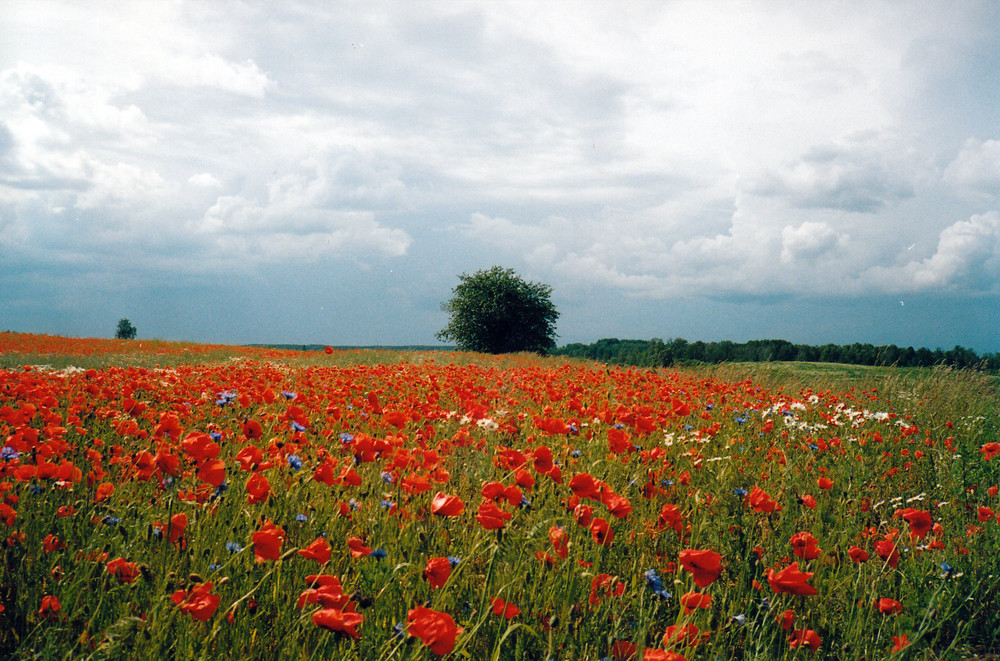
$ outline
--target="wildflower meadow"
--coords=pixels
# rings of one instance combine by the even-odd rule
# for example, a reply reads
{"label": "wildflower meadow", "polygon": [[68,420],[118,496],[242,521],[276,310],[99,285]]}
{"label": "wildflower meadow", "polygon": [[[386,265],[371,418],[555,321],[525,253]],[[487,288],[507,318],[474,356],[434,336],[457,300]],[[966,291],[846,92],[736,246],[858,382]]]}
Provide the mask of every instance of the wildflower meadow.
{"label": "wildflower meadow", "polygon": [[81,340],[0,332],[0,541],[0,657],[16,659],[687,659],[961,659],[1000,648],[1000,417],[996,377],[964,371],[873,369],[853,378],[798,372],[780,376],[736,368],[675,371],[611,367],[578,360],[433,352],[304,352],[131,341]]}

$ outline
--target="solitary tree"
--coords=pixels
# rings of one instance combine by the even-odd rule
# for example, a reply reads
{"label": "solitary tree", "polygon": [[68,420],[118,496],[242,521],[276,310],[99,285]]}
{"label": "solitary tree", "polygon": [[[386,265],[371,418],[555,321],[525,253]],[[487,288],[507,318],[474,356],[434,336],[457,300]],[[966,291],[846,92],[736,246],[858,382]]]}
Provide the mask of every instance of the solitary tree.
{"label": "solitary tree", "polygon": [[460,282],[454,289],[452,299],[442,304],[442,310],[450,314],[450,320],[447,326],[435,335],[442,341],[454,340],[459,350],[498,354],[519,351],[532,351],[540,353],[555,347],[555,324],[559,314],[550,299],[551,287],[538,283],[526,282],[512,270],[495,266],[490,269],[459,276]]}
{"label": "solitary tree", "polygon": [[116,339],[135,339],[137,332],[137,330],[127,318],[122,318],[118,323],[118,324],[115,336]]}

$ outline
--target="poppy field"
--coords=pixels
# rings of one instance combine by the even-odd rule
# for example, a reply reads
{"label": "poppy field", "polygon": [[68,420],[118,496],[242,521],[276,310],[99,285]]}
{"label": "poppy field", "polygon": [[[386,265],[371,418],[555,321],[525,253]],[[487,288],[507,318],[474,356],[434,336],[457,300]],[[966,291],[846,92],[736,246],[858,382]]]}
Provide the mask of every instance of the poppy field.
{"label": "poppy field", "polygon": [[959,659],[1000,649],[1000,424],[996,382],[986,375],[941,370],[879,371],[856,383],[827,384],[819,377],[781,384],[744,374],[614,368],[564,359],[427,352],[366,358],[363,352],[297,352],[0,334],[0,541],[0,657],[20,659],[669,659]]}

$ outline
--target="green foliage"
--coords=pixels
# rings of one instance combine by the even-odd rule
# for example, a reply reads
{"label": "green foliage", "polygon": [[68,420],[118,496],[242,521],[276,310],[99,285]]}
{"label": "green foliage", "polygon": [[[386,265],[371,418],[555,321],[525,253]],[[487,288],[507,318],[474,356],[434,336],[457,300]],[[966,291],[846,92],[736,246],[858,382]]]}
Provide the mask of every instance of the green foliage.
{"label": "green foliage", "polygon": [[538,283],[526,282],[512,270],[495,266],[488,270],[479,271],[471,275],[462,274],[450,300],[442,304],[442,309],[451,315],[449,324],[435,335],[439,340],[454,340],[459,350],[498,354],[525,351],[543,353],[555,347],[555,324],[559,314],[550,299],[551,287]]}
{"label": "green foliage", "polygon": [[115,336],[116,339],[134,339],[137,334],[137,330],[127,318],[121,318],[118,324]]}
{"label": "green foliage", "polygon": [[1000,354],[986,354],[979,356],[972,350],[959,346],[949,350],[921,348],[915,351],[913,347],[900,348],[895,345],[880,346],[858,343],[847,345],[830,344],[819,346],[796,344],[781,339],[753,340],[743,343],[727,341],[705,343],[701,341],[689,342],[681,337],[665,342],[657,337],[650,340],[620,340],[616,338],[604,338],[592,344],[573,343],[552,351],[557,355],[595,360],[608,363],[649,367],[673,366],[686,364],[738,362],[816,362],[874,366],[927,367],[942,365],[951,367],[1000,370]]}

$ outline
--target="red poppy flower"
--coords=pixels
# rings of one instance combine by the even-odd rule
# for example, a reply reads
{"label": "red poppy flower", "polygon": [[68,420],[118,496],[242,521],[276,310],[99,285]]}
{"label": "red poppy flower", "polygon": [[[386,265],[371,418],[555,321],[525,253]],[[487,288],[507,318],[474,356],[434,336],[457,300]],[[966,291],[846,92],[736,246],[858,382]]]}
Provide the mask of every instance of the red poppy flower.
{"label": "red poppy flower", "polygon": [[113,484],[108,482],[102,482],[97,489],[94,498],[94,502],[100,502],[107,499],[113,494],[115,489]]}
{"label": "red poppy flower", "polygon": [[817,501],[812,495],[806,494],[800,498],[802,504],[811,509],[815,509],[817,506]]}
{"label": "red poppy flower", "polygon": [[902,606],[900,602],[890,598],[880,598],[877,604],[879,611],[884,614],[898,614],[902,612]]}
{"label": "red poppy flower", "polygon": [[807,582],[814,574],[810,572],[800,572],[796,561],[779,572],[769,569],[767,573],[768,582],[774,592],[801,595],[818,595],[818,590]]}
{"label": "red poppy flower", "polygon": [[862,549],[857,546],[853,546],[848,549],[848,554],[855,563],[860,563],[865,562],[869,559],[869,555],[866,551]]}
{"label": "red poppy flower", "polygon": [[433,588],[439,588],[444,586],[450,576],[452,569],[451,563],[447,557],[431,557],[428,561],[424,571],[423,576],[431,586]]}
{"label": "red poppy flower", "polygon": [[814,630],[808,629],[798,629],[793,632],[789,639],[790,648],[794,649],[801,646],[807,646],[813,651],[817,651],[821,644],[821,638]]}
{"label": "red poppy flower", "polygon": [[48,553],[62,549],[66,547],[65,543],[61,542],[57,535],[49,534],[42,540],[43,550]]}
{"label": "red poppy flower", "polygon": [[602,501],[612,515],[620,519],[626,518],[632,512],[632,507],[629,501],[625,498],[610,491],[603,494]]}
{"label": "red poppy flower", "polygon": [[311,575],[306,577],[307,582],[311,587],[300,594],[297,603],[298,608],[302,608],[307,604],[319,603],[324,608],[331,608],[341,610],[353,610],[353,607],[349,607],[350,597],[344,594],[341,582],[337,577],[325,575]]}
{"label": "red poppy flower", "polygon": [[790,630],[793,625],[795,616],[794,611],[790,609],[787,609],[779,615],[778,622],[781,627],[786,630]]}
{"label": "red poppy flower", "polygon": [[325,346],[324,349],[325,354],[329,355],[333,353],[334,349],[333,348],[329,346]]}
{"label": "red poppy flower", "polygon": [[445,655],[452,651],[457,636],[462,633],[463,628],[457,626],[449,614],[437,611],[424,607],[417,607],[408,611],[407,630],[409,634],[420,638],[425,646],[429,648],[434,654]]}
{"label": "red poppy flower", "polygon": [[666,628],[662,641],[663,645],[668,647],[677,644],[692,646],[697,645],[699,641],[699,630],[697,626],[693,624],[688,624],[683,626],[671,625]]}
{"label": "red poppy flower", "polygon": [[356,536],[348,539],[347,542],[351,556],[355,559],[369,555],[372,551],[372,548],[366,546],[361,538]]}
{"label": "red poppy flower", "polygon": [[800,532],[795,534],[790,538],[790,542],[793,548],[793,553],[797,556],[806,560],[816,559],[821,555],[822,551],[817,545],[817,540],[808,532]]}
{"label": "red poppy flower", "polygon": [[498,598],[491,599],[492,613],[498,616],[502,616],[506,619],[511,619],[517,616],[522,611],[513,604]]}
{"label": "red poppy flower", "polygon": [[306,548],[298,550],[298,554],[307,559],[311,559],[317,561],[320,565],[325,564],[330,560],[331,554],[331,548],[328,542],[323,537],[319,537],[311,543]]}
{"label": "red poppy flower", "polygon": [[817,481],[817,486],[821,489],[826,490],[830,490],[833,486],[833,482],[830,478],[826,477],[820,477]]}
{"label": "red poppy flower", "polygon": [[126,583],[132,583],[140,573],[137,563],[127,562],[121,556],[107,563],[106,567],[108,572],[114,576],[120,581]]}
{"label": "red poppy flower", "polygon": [[569,485],[570,489],[578,496],[582,498],[590,498],[595,500],[599,498],[599,486],[600,482],[587,473],[581,473],[576,475],[570,480]]}
{"label": "red poppy flower", "polygon": [[989,462],[998,454],[1000,454],[1000,443],[996,442],[990,442],[983,445],[980,449],[984,459],[984,461]]}
{"label": "red poppy flower", "polygon": [[[314,613],[312,617],[314,625],[332,631],[345,633],[353,638],[358,639],[361,634],[356,629],[363,624],[364,616],[352,610],[342,610],[335,608],[324,608]],[[353,607],[353,603],[349,606]]]}
{"label": "red poppy flower", "polygon": [[217,459],[210,459],[201,464],[198,473],[198,477],[201,481],[205,482],[213,487],[219,487],[225,480],[225,461]]}
{"label": "red poppy flower", "polygon": [[247,445],[238,452],[235,457],[236,460],[244,471],[251,471],[255,465],[259,465],[263,459],[263,451],[255,445]]}
{"label": "red poppy flower", "polygon": [[721,572],[721,555],[713,551],[709,550],[686,549],[681,551],[679,555],[679,561],[683,568],[692,573],[695,584],[699,587],[707,587],[717,580]]}
{"label": "red poppy flower", "polygon": [[757,486],[754,486],[751,491],[746,497],[746,501],[752,509],[760,513],[769,514],[775,511],[777,504],[771,499],[770,495],[765,492]]}
{"label": "red poppy flower", "polygon": [[[643,661],[687,661],[686,657],[678,653],[671,651],[647,648],[644,652]],[[632,658],[630,657],[620,657],[623,658]]]}
{"label": "red poppy flower", "polygon": [[215,613],[221,600],[219,595],[211,594],[214,582],[204,582],[197,585],[188,590],[178,590],[172,594],[171,598],[181,611],[200,621],[208,620]]}
{"label": "red poppy flower", "polygon": [[480,504],[475,518],[485,529],[490,530],[504,528],[507,521],[511,519],[512,515],[500,509],[494,502],[485,501]]}
{"label": "red poppy flower", "polygon": [[275,561],[279,559],[281,551],[280,550],[285,538],[285,531],[268,520],[263,527],[252,535],[252,539],[254,544],[254,553],[256,562]]}
{"label": "red poppy flower", "polygon": [[42,598],[38,614],[49,619],[57,619],[61,611],[61,603],[57,596],[46,595]]}
{"label": "red poppy flower", "polygon": [[611,546],[614,536],[614,532],[610,527],[609,523],[604,518],[595,518],[591,523],[590,528],[590,532],[595,542],[602,546]]}
{"label": "red poppy flower", "polygon": [[921,539],[933,528],[933,521],[929,512],[910,508],[906,508],[899,512],[903,518],[910,524],[911,531],[910,535],[912,539]]}
{"label": "red poppy flower", "polygon": [[634,658],[637,648],[635,644],[628,641],[620,640],[614,642],[609,650],[609,657],[615,661],[628,661]]}
{"label": "red poppy flower", "polygon": [[886,561],[889,566],[894,568],[897,567],[899,560],[899,554],[897,546],[894,540],[890,538],[886,538],[875,543],[875,551],[882,559]]}
{"label": "red poppy flower", "polygon": [[550,448],[544,445],[540,445],[533,451],[532,456],[533,467],[536,472],[545,475],[551,472],[554,466],[553,458],[553,454]]}
{"label": "red poppy flower", "polygon": [[625,587],[621,581],[616,581],[614,577],[605,573],[601,573],[593,578],[590,592],[589,601],[590,605],[597,605],[603,596],[620,596],[624,593]]}
{"label": "red poppy flower", "polygon": [[906,647],[910,645],[910,641],[908,639],[908,635],[904,634],[898,636],[892,636],[891,638],[894,643],[894,645],[890,652],[894,654],[897,653]]}
{"label": "red poppy flower", "polygon": [[263,431],[261,425],[257,422],[253,420],[246,420],[242,426],[242,432],[247,438],[253,440],[261,438]]}
{"label": "red poppy flower", "polygon": [[657,524],[660,529],[664,528],[668,526],[672,527],[678,535],[681,535],[683,530],[683,520],[679,509],[675,504],[667,503],[662,506],[659,514]]}
{"label": "red poppy flower", "polygon": [[680,602],[685,609],[685,613],[689,614],[693,612],[697,609],[707,609],[711,606],[712,596],[706,593],[693,592],[689,592],[682,595]]}
{"label": "red poppy flower", "polygon": [[179,513],[173,515],[170,520],[169,531],[169,543],[177,543],[182,538],[188,522],[187,517],[185,513]]}
{"label": "red poppy flower", "polygon": [[459,497],[438,492],[433,498],[431,506],[431,512],[438,516],[460,516],[464,511],[465,507],[463,502]]}
{"label": "red poppy flower", "polygon": [[559,557],[566,559],[568,553],[568,536],[563,528],[556,526],[551,526],[549,532],[549,540]]}
{"label": "red poppy flower", "polygon": [[253,504],[261,503],[266,501],[270,495],[271,489],[269,482],[261,473],[255,473],[247,480],[246,489],[248,503]]}

